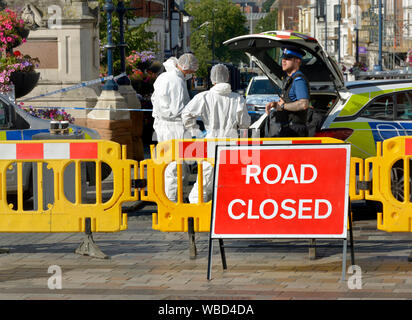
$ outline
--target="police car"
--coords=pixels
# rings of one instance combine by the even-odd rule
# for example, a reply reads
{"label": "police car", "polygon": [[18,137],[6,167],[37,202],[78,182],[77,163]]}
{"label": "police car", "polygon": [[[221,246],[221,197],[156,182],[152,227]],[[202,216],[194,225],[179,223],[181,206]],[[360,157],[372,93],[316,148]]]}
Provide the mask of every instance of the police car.
{"label": "police car", "polygon": [[281,90],[279,87],[273,85],[267,76],[254,76],[250,81],[246,89],[245,95],[247,108],[253,122],[259,119],[261,115],[265,113],[265,107],[268,102],[278,101]]}
{"label": "police car", "polygon": [[[364,158],[376,155],[376,142],[396,136],[412,135],[412,79],[368,80],[349,82],[345,82],[342,74],[334,59],[329,56],[315,38],[295,32],[277,31],[271,31],[258,34],[247,35],[234,38],[223,43],[231,49],[245,51],[273,83],[281,87],[281,80],[284,75],[281,64],[282,47],[295,46],[305,52],[300,69],[309,80],[311,92],[310,103],[312,107],[309,124],[313,129],[310,135],[334,137],[351,143],[352,147],[352,156]],[[260,121],[259,126],[264,122]]]}
{"label": "police car", "polygon": [[[271,80],[275,84],[281,87],[281,80],[284,75],[281,64],[282,47],[295,46],[305,52],[300,69],[309,80],[311,92],[310,96],[309,129],[311,136],[333,137],[351,143],[351,156],[365,158],[376,156],[376,143],[395,136],[401,136],[412,135],[412,78],[407,79],[373,80],[366,80],[351,82],[345,82],[341,71],[333,58],[329,56],[315,38],[297,32],[279,31],[269,31],[264,33],[240,36],[223,42],[232,50],[241,50],[247,54]],[[393,164],[392,175],[392,193],[396,199],[403,201],[403,182],[404,178],[402,161]],[[265,115],[250,127],[261,130],[260,136],[265,122]]]}
{"label": "police car", "polygon": [[[0,94],[0,141],[8,140],[31,140],[36,139],[36,135],[47,135],[50,131],[50,121],[32,116],[17,105],[9,100],[7,96]],[[95,130],[75,125],[70,124],[68,138],[96,139],[100,139],[99,135]],[[28,162],[23,164],[23,191],[30,194],[32,193],[32,164]],[[13,194],[17,193],[17,176],[16,163],[11,168],[11,170],[7,170],[7,194]],[[52,139],[51,135],[47,138]]]}

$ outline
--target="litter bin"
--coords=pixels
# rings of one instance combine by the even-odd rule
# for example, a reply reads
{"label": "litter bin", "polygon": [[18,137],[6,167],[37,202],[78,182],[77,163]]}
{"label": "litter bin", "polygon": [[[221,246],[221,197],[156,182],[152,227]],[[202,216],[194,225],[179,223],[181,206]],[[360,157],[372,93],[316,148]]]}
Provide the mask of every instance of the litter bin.
{"label": "litter bin", "polygon": [[[54,174],[52,169],[47,169],[47,163],[43,163],[43,210],[48,210],[48,204],[54,204]],[[75,201],[75,163],[73,162],[67,166],[64,172],[64,194],[68,200],[74,203]],[[76,133],[64,134],[40,133],[33,135],[32,140],[58,140],[77,139],[81,140],[85,138],[84,133]],[[37,163],[32,163],[33,181],[33,209],[38,211],[38,182]],[[87,198],[86,171],[86,163],[81,165],[81,202],[85,203]]]}

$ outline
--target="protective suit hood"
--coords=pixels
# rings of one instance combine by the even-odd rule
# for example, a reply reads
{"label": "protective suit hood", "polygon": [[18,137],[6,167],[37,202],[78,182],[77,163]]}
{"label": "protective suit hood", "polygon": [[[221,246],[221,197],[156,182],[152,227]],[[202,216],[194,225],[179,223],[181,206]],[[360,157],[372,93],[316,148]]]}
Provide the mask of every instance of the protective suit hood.
{"label": "protective suit hood", "polygon": [[217,93],[221,95],[227,95],[231,93],[232,92],[231,87],[232,86],[228,83],[219,83],[215,85],[209,90],[216,93]]}
{"label": "protective suit hood", "polygon": [[165,68],[166,72],[170,71],[176,68],[177,62],[178,64],[178,59],[174,57],[169,58],[167,61],[166,60],[163,64],[163,65]]}

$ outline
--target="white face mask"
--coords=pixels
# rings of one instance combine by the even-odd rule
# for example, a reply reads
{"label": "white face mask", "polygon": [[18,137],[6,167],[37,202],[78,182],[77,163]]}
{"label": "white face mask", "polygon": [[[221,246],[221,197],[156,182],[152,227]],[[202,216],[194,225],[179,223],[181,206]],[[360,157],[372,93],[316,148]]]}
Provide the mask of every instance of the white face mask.
{"label": "white face mask", "polygon": [[191,74],[185,74],[184,77],[185,80],[190,80],[191,79],[193,75]]}

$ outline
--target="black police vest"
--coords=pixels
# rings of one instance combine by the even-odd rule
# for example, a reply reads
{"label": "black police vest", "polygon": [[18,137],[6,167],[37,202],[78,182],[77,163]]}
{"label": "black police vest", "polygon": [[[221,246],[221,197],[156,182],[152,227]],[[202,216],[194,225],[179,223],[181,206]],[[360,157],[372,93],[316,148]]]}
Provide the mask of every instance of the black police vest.
{"label": "black police vest", "polygon": [[[293,112],[285,110],[281,110],[283,111],[278,111],[276,117],[277,121],[283,124],[289,123],[296,124],[306,124],[307,120],[307,110],[302,110]],[[282,91],[281,96],[285,103],[295,102],[290,99],[289,95],[294,79],[298,77],[302,77],[305,81],[307,85],[309,94],[310,97],[310,90],[309,83],[307,79],[303,73],[298,71],[291,77],[286,77],[283,81],[283,87]]]}

